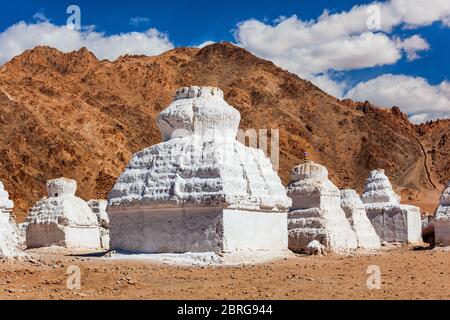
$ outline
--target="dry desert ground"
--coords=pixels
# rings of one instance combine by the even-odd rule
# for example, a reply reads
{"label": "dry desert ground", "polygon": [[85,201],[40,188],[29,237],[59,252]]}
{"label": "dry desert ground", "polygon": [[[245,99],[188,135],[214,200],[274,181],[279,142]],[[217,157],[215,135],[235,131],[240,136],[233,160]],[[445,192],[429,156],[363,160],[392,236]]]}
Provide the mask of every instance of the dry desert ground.
{"label": "dry desert ground", "polygon": [[[193,267],[159,264],[142,259],[136,260],[112,259],[89,255],[76,254],[54,249],[28,252],[29,257],[20,261],[4,261],[0,263],[0,299],[195,299],[228,299],[232,300],[251,299],[431,299],[450,299],[450,252],[442,249],[426,249],[418,250],[411,247],[398,247],[389,251],[384,250],[375,254],[346,256],[330,255],[319,257],[296,256],[264,264],[233,266],[201,266]],[[369,290],[367,284],[368,277],[367,270],[369,266],[379,266],[381,273],[381,289]],[[77,266],[81,272],[81,288],[72,290],[67,288],[68,270],[69,266]]]}

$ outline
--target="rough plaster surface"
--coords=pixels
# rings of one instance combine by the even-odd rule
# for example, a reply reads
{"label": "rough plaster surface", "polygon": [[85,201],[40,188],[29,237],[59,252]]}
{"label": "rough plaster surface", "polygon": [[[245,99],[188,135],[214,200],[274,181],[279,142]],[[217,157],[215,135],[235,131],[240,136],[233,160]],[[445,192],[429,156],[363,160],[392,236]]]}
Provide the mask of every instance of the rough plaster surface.
{"label": "rough plaster surface", "polygon": [[380,240],[372,224],[368,218],[366,212],[365,207],[356,191],[349,189],[341,190],[341,206],[345,213],[358,239],[358,246],[359,248],[372,250],[381,248]]}
{"label": "rough plaster surface", "polygon": [[4,188],[3,182],[0,182],[0,258],[10,258],[19,256],[20,254],[18,247],[20,241],[18,231],[14,221],[11,216],[11,212],[14,206],[13,202],[9,198],[9,194]]}
{"label": "rough plaster surface", "polygon": [[401,197],[395,193],[388,178],[384,173],[384,170],[373,170],[370,174],[365,186],[365,190],[361,198],[364,204],[368,217],[376,231],[381,242],[394,242],[413,243],[422,242],[422,233],[420,209],[418,207],[400,204]]}
{"label": "rough plaster surface", "polygon": [[87,202],[92,211],[97,217],[100,235],[100,241],[102,249],[108,250],[110,241],[109,223],[109,219],[108,215],[106,211],[107,207],[107,200],[99,199],[94,199]]}
{"label": "rough plaster surface", "polygon": [[117,181],[109,196],[108,203],[109,207],[156,206],[174,207],[180,205],[223,205],[231,208],[249,210],[287,211],[291,203],[277,174],[273,171],[271,163],[265,156],[263,151],[247,147],[236,140],[236,133],[238,129],[240,118],[239,112],[225,102],[219,89],[191,87],[179,90],[173,103],[160,114],[158,124],[163,134],[165,142],[146,149],[135,154],[126,169]]}
{"label": "rough plaster surface", "polygon": [[190,252],[195,253],[208,252],[225,253],[249,250],[254,251],[262,250],[279,251],[287,250],[287,231],[286,227],[287,221],[286,213],[277,213],[269,212],[265,213],[230,209],[224,209],[220,207],[191,207],[187,208],[173,208],[155,209],[145,208],[125,211],[113,210],[109,212],[111,220],[111,249],[136,253],[183,253]]}
{"label": "rough plaster surface", "polygon": [[170,253],[201,252],[222,252],[239,250],[272,250],[287,249],[286,213],[291,204],[280,179],[261,150],[246,147],[235,139],[241,118],[239,112],[225,102],[221,89],[207,87],[188,87],[177,90],[173,103],[158,116],[158,123],[164,142],[136,153],[108,196],[108,211],[111,227],[111,247],[120,250],[151,253],[160,252]]}
{"label": "rough plaster surface", "polygon": [[293,202],[291,210],[288,215],[289,247],[293,252],[305,252],[308,246],[312,241],[316,240],[322,244],[326,250],[330,250],[336,252],[344,252],[358,248],[357,237],[345,215],[341,207],[341,196],[340,191],[328,178],[328,172],[326,168],[312,162],[307,162],[293,168],[291,176],[291,181],[287,188],[288,195],[292,198]]}
{"label": "rough plaster surface", "polygon": [[34,248],[52,246],[61,246],[69,248],[84,248],[89,249],[96,248],[100,248],[100,234],[97,217],[92,211],[85,201],[75,196],[76,188],[76,181],[64,178],[50,180],[47,184],[48,197],[44,198],[36,203],[30,210],[25,222],[26,226],[26,241],[27,247]]}
{"label": "rough plaster surface", "polygon": [[440,204],[436,212],[435,217],[434,223],[435,233],[435,241],[437,245],[450,246],[450,181],[448,185],[444,190],[440,199]]}

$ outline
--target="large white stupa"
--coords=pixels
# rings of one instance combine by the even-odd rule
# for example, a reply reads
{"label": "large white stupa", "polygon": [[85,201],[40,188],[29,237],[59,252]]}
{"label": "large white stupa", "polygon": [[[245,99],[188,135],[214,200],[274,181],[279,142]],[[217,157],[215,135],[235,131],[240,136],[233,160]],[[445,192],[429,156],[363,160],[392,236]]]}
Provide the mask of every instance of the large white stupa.
{"label": "large white stupa", "polygon": [[445,246],[450,246],[450,181],[447,186],[443,192],[440,199],[440,204],[436,212],[435,217],[434,223],[435,235],[435,241],[436,245]]}
{"label": "large white stupa", "polygon": [[375,229],[379,237],[381,242],[394,243],[394,242],[407,243],[405,242],[413,243],[422,242],[421,216],[419,208],[414,206],[400,204],[401,197],[395,193],[389,180],[385,174],[384,170],[375,170],[370,173],[365,186],[365,190],[361,197],[366,209],[367,215]]}
{"label": "large white stupa", "polygon": [[19,246],[19,238],[16,227],[13,224],[11,217],[11,212],[14,206],[13,201],[10,200],[8,192],[4,188],[3,182],[0,182],[0,258],[10,258],[15,257],[19,255],[18,244]]}
{"label": "large white stupa", "polygon": [[357,249],[358,245],[357,237],[348,220],[341,206],[341,195],[340,191],[328,178],[328,170],[323,166],[309,161],[293,168],[291,175],[291,181],[287,188],[288,195],[292,198],[293,204],[288,216],[289,244],[289,248],[295,252],[307,252],[308,245],[315,240],[325,247],[326,250],[342,253],[351,250]]}
{"label": "large white stupa", "polygon": [[157,120],[164,142],[136,153],[118,180],[109,195],[107,211],[110,219],[111,248],[121,251],[143,253],[187,253],[212,252],[221,253],[251,251],[281,252],[287,250],[288,243],[287,230],[287,211],[291,203],[279,178],[263,151],[247,147],[236,140],[240,117],[239,112],[224,101],[222,90],[210,87],[186,87],[177,91],[173,103],[159,115]]}
{"label": "large white stupa", "polygon": [[48,196],[37,202],[30,210],[25,222],[27,227],[26,232],[26,243],[28,248],[33,248],[57,246],[73,249],[96,249],[101,247],[100,240],[100,234],[97,217],[85,201],[75,196],[77,185],[75,180],[64,178],[59,178],[47,181],[47,188]]}

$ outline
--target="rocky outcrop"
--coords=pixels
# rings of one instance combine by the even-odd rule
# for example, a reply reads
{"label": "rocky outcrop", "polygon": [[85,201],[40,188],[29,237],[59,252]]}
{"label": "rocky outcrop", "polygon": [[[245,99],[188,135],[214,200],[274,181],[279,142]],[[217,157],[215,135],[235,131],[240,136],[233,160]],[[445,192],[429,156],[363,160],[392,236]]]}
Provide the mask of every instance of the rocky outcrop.
{"label": "rocky outcrop", "polygon": [[368,217],[376,231],[379,237],[381,242],[393,243],[397,242],[404,243],[411,243],[422,242],[421,214],[419,208],[414,206],[400,204],[401,197],[395,193],[389,180],[385,174],[384,170],[373,170],[370,174],[365,186],[365,190],[361,198],[364,204]]}
{"label": "rocky outcrop", "polygon": [[64,178],[47,181],[47,187],[48,197],[44,198],[36,203],[30,210],[26,222],[26,243],[28,248],[32,248],[56,246],[78,249],[96,249],[101,247],[100,242],[100,235],[97,218],[85,201],[75,196],[77,185],[76,181]]}
{"label": "rocky outcrop", "polygon": [[240,113],[225,102],[221,89],[206,87],[187,87],[178,90],[171,105],[159,115],[157,122],[162,134],[164,142],[136,153],[116,183],[108,198],[108,211],[111,229],[111,248],[125,251],[153,253],[218,252],[230,252],[252,250],[261,250],[271,252],[287,250],[287,211],[291,203],[278,175],[273,171],[271,164],[262,151],[246,147],[235,139],[240,121]]}
{"label": "rocky outcrop", "polygon": [[364,204],[355,190],[349,189],[341,190],[341,206],[345,213],[358,239],[358,248],[373,250],[381,247],[380,239],[377,235],[375,230],[367,216]]}
{"label": "rocky outcrop", "polygon": [[288,196],[292,198],[293,203],[290,211],[288,215],[289,247],[293,252],[306,252],[309,244],[315,240],[322,244],[326,250],[341,252],[356,249],[358,245],[357,237],[345,215],[341,207],[341,196],[340,191],[328,178],[328,172],[326,168],[310,161],[292,168],[291,181],[287,188]]}
{"label": "rocky outcrop", "polygon": [[436,245],[446,246],[450,246],[450,181],[448,185],[444,190],[440,199],[440,204],[436,212],[434,221],[435,241]]}
{"label": "rocky outcrop", "polygon": [[4,188],[3,182],[0,182],[0,258],[10,258],[17,257],[20,253],[18,248],[20,241],[16,226],[14,221],[11,216],[11,212],[14,206],[13,202],[9,198],[9,194]]}

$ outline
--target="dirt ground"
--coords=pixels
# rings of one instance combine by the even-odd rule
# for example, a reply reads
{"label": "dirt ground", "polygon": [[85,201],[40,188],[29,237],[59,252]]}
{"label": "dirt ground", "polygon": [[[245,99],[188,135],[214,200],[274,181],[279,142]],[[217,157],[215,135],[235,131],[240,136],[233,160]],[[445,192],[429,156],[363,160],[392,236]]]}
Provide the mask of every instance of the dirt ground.
{"label": "dirt ground", "polygon": [[[142,260],[113,260],[106,258],[80,256],[50,252],[31,253],[32,259],[19,262],[0,262],[0,299],[195,299],[365,299],[450,299],[450,251],[437,250],[414,250],[408,246],[371,255],[359,256],[345,256],[331,255],[323,257],[298,256],[261,265],[222,267],[189,267],[157,264]],[[379,266],[381,273],[381,289],[369,290],[367,284],[368,277],[367,270],[369,266]],[[81,272],[81,289],[70,290],[67,286],[68,270],[69,266],[77,266]]]}

